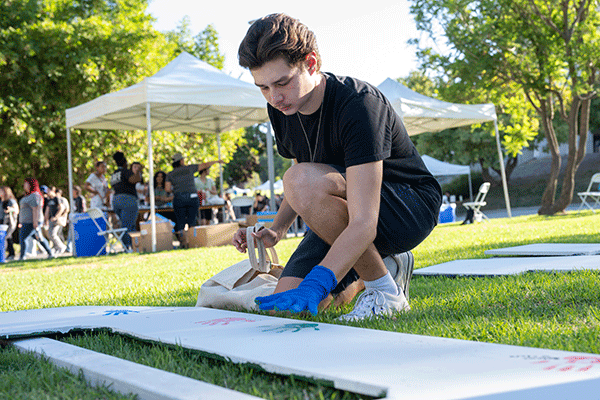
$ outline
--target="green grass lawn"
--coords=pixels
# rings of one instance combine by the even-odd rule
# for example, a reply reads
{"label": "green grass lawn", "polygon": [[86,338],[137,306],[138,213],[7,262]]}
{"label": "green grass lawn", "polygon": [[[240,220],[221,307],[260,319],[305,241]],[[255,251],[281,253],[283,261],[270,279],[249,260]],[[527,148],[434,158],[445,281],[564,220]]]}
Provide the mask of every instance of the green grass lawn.
{"label": "green grass lawn", "polygon": [[[600,280],[598,273],[582,271],[570,273],[530,273],[518,276],[485,278],[414,277],[411,286],[411,312],[386,319],[356,323],[367,328],[497,343],[594,353],[600,353],[600,297],[598,291]],[[66,258],[43,261],[13,262],[0,267],[0,311],[82,305],[156,306],[194,306],[201,283],[218,271],[246,257],[229,246],[224,247],[182,250],[143,255],[133,254],[84,258]],[[153,343],[146,343],[104,332],[96,332],[60,337],[67,342],[268,399],[356,399],[365,397],[288,377],[268,374],[246,366],[215,360],[185,349]],[[484,250],[533,243],[600,243],[600,213],[583,212],[551,217],[527,216],[469,225],[449,224],[438,226],[426,241],[413,250],[417,268],[465,258],[486,258]],[[63,399],[132,398],[114,394],[104,389],[88,388],[80,377],[69,374],[31,356],[20,354],[8,345],[0,348],[0,399]],[[276,248],[284,264],[301,239],[294,238],[280,242]],[[324,311],[312,319],[321,322],[331,323],[348,309]]]}

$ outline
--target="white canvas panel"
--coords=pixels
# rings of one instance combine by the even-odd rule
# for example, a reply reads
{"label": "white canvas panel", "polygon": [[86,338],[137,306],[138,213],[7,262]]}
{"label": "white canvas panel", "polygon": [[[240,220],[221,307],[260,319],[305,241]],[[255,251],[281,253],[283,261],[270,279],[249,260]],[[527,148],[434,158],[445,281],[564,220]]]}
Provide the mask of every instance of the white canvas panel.
{"label": "white canvas panel", "polygon": [[418,269],[413,272],[414,275],[431,276],[431,275],[454,276],[480,276],[513,275],[534,271],[563,272],[582,270],[600,270],[600,256],[579,256],[575,257],[571,256],[553,257],[516,257],[508,259],[504,258],[475,259],[457,260]]}
{"label": "white canvas panel", "polygon": [[[468,399],[491,395],[485,398],[511,399],[519,392],[530,393],[532,399],[539,393],[550,393],[545,399],[585,398],[590,396],[590,382],[600,380],[600,355],[484,343],[423,336],[290,319],[204,308],[94,307],[70,307],[63,308],[0,313],[0,338],[10,338],[52,331],[64,332],[84,328],[108,328],[116,332],[147,340],[153,340],[194,349],[239,363],[252,363],[269,372],[298,375],[331,382],[334,387],[373,396],[385,395],[389,398],[424,399]],[[560,386],[568,388],[568,392],[554,391],[547,388]]]}
{"label": "white canvas panel", "polygon": [[600,254],[600,243],[538,243],[519,246],[488,250],[484,251],[486,255],[501,256],[564,256],[587,255],[596,255]]}
{"label": "white canvas panel", "polygon": [[82,372],[87,382],[93,386],[107,386],[113,391],[124,394],[136,393],[140,400],[221,400],[225,399],[240,400],[250,400],[259,398],[158,369],[142,365],[61,342],[46,338],[35,338],[16,341],[13,345],[21,351],[32,352],[38,356],[42,355],[58,367],[65,368],[75,374]]}

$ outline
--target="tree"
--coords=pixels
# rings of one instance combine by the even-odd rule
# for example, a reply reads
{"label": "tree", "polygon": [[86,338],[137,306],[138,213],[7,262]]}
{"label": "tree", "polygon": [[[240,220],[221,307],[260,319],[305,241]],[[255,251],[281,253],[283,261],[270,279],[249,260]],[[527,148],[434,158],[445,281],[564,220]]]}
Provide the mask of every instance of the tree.
{"label": "tree", "polygon": [[176,49],[173,56],[176,56],[185,51],[198,58],[219,69],[223,69],[225,58],[223,54],[219,51],[218,33],[211,23],[201,32],[194,37],[190,25],[190,18],[186,14],[182,19],[177,27],[177,29],[166,33],[167,39],[176,45]]}
{"label": "tree", "polygon": [[225,58],[219,49],[218,34],[216,30],[212,24],[209,24],[205,29],[196,36],[194,51],[194,55],[219,69],[223,69]]}
{"label": "tree", "polygon": [[[590,126],[592,130],[600,130],[600,97],[596,97],[592,100],[590,108],[591,111],[590,114]],[[596,90],[598,90],[598,87],[596,87]]]}
{"label": "tree", "polygon": [[224,179],[230,186],[243,184],[252,178],[253,173],[258,173],[261,169],[258,157],[266,151],[266,146],[264,138],[265,133],[261,131],[260,125],[253,125],[255,126],[245,128],[245,132],[241,140],[239,140],[233,153],[229,161],[224,168]]}
{"label": "tree", "polygon": [[[152,19],[145,11],[148,3],[144,0],[104,0],[74,2],[66,0],[5,0],[0,3],[0,137],[0,164],[6,184],[19,189],[25,176],[35,176],[43,182],[61,185],[66,184],[67,170],[65,120],[65,109],[82,103],[105,93],[123,88],[154,72],[168,60],[168,46],[162,35],[152,28]],[[80,156],[89,156],[88,166],[93,163],[95,154],[90,149],[107,145],[104,136],[96,139],[94,135],[78,135],[73,142],[75,151]]]}
{"label": "tree", "polygon": [[[173,58],[178,48],[178,42],[169,39],[152,27],[153,19],[146,12],[147,0],[86,0],[80,1],[58,0],[1,0],[0,5],[0,165],[3,183],[18,190],[26,176],[35,176],[43,183],[65,187],[67,180],[65,110],[103,95],[134,84],[155,73]],[[107,160],[110,170],[114,166],[111,156],[117,149],[125,152],[129,161],[145,161],[147,156],[146,133],[141,131],[114,131],[72,130],[74,183],[82,183],[92,170],[95,160]],[[202,161],[215,159],[218,151],[215,135],[192,134],[153,131],[155,170],[170,170],[170,156],[178,150],[186,155],[189,161]],[[216,31],[207,28],[207,33],[194,45],[203,50],[209,59],[219,59]],[[223,159],[227,160],[244,130],[221,133],[221,150]],[[216,175],[218,169],[214,168],[210,173]],[[206,49],[216,52],[212,56]]]}
{"label": "tree", "polygon": [[[431,33],[437,41],[442,39],[433,32],[443,32],[449,50],[446,55],[435,54],[429,47],[419,52],[426,66],[442,71],[452,79],[467,82],[481,89],[490,90],[501,85],[515,84],[526,97],[539,116],[552,158],[550,178],[541,200],[539,214],[548,215],[563,211],[572,202],[575,173],[585,154],[585,145],[589,122],[590,101],[596,94],[593,88],[598,79],[597,61],[600,57],[599,25],[600,13],[597,0],[480,0],[476,1],[456,0],[414,0],[410,10],[415,16],[418,29]],[[556,112],[567,122],[569,129],[568,141],[569,147],[566,170],[558,199],[556,193],[561,161],[557,137],[552,123]]]}
{"label": "tree", "polygon": [[[483,91],[471,86],[466,88],[464,84],[454,82],[449,83],[440,77],[432,80],[422,72],[411,72],[408,77],[397,80],[416,92],[445,101],[459,103],[495,103],[498,119],[498,128],[502,143],[508,154],[505,163],[507,181],[518,162],[517,154],[536,136],[538,129],[538,122],[531,107],[523,96],[514,96],[515,87],[505,86],[488,91]],[[458,164],[480,164],[484,180],[500,186],[500,181],[494,178],[489,169],[493,170],[498,177],[501,175],[493,122],[462,127],[444,130],[439,132],[424,133],[412,138],[420,152],[441,160]]]}

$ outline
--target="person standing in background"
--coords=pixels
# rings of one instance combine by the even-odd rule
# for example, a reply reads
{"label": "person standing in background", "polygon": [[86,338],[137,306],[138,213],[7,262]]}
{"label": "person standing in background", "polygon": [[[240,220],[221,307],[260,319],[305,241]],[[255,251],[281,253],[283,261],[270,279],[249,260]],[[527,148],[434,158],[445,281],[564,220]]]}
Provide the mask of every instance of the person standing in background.
{"label": "person standing in background", "polygon": [[167,192],[173,192],[173,206],[176,218],[175,232],[180,244],[180,248],[187,248],[188,246],[184,230],[186,225],[191,228],[196,225],[196,219],[200,204],[194,180],[194,173],[209,167],[214,164],[222,161],[213,161],[197,164],[185,165],[184,158],[182,154],[178,152],[172,156],[172,162],[173,170],[167,174],[166,183],[165,187]]}
{"label": "person standing in background", "polygon": [[144,183],[143,176],[143,165],[138,162],[133,162],[131,165],[131,169],[135,174],[139,172],[141,177],[141,181],[136,184],[136,191],[138,199],[138,204],[141,208],[147,205],[148,187],[147,183]]}
{"label": "person standing in background", "polygon": [[48,231],[50,240],[53,244],[54,252],[57,255],[62,253],[66,250],[66,246],[59,237],[58,234],[59,230],[62,229],[59,219],[64,213],[63,205],[57,195],[57,188],[53,186],[49,188],[47,202],[46,200],[47,207],[45,211],[45,221]]}
{"label": "person standing in background", "polygon": [[167,192],[165,187],[167,174],[163,171],[159,171],[155,173],[154,178],[155,207],[164,207],[169,203],[173,201],[173,195]]}
{"label": "person standing in background", "polygon": [[105,177],[107,169],[106,163],[103,161],[98,161],[95,165],[96,170],[86,179],[84,188],[93,195],[90,201],[90,208],[97,208],[101,209],[106,207],[109,203],[109,192],[108,183]]}
{"label": "person standing in background", "polygon": [[81,190],[80,186],[75,185],[74,187],[73,185],[73,199],[74,203],[73,205],[73,209],[75,213],[83,213],[87,211],[87,207],[86,200],[81,194]]}
{"label": "person standing in background", "polygon": [[[86,198],[81,195],[82,191],[80,186],[76,185],[73,188],[73,205],[68,208],[73,210],[73,212],[78,214],[87,212]],[[73,248],[73,243],[72,230],[68,228],[67,243],[67,247],[66,252],[72,252]]]}
{"label": "person standing in background", "polygon": [[8,260],[11,260],[15,258],[15,252],[14,247],[13,234],[17,227],[17,222],[19,210],[17,201],[10,187],[4,186],[0,188],[0,192],[1,208],[3,212],[3,216],[2,223],[8,226],[8,229],[6,235],[6,249],[8,252]]}
{"label": "person standing in background", "polygon": [[20,259],[24,260],[26,249],[26,241],[30,236],[35,240],[40,243],[48,255],[48,258],[53,258],[53,253],[47,241],[43,236],[41,232],[41,228],[44,222],[44,218],[42,212],[44,200],[40,190],[38,181],[34,178],[26,178],[23,187],[26,195],[20,201],[19,223],[20,229],[19,237],[20,243]]}
{"label": "person standing in background", "polygon": [[113,203],[113,208],[116,214],[119,218],[123,227],[127,228],[127,232],[123,235],[123,242],[128,249],[131,249],[131,237],[128,232],[135,231],[138,211],[138,199],[136,189],[136,183],[141,182],[141,171],[139,170],[135,173],[130,169],[127,168],[127,161],[123,153],[119,151],[112,155],[118,168],[111,176],[110,183],[114,192]]}
{"label": "person standing in background", "polygon": [[[195,178],[194,181],[197,192],[202,193],[202,197],[206,204],[206,202],[211,195],[218,195],[214,181],[208,176],[211,167],[208,167],[203,169],[198,172],[198,177]],[[200,225],[209,225],[213,217],[213,210],[209,209],[205,210],[200,210]]]}
{"label": "person standing in background", "polygon": [[56,195],[60,205],[61,205],[59,214],[58,215],[58,223],[61,227],[58,232],[59,236],[63,242],[65,242],[64,233],[64,229],[68,224],[69,220],[70,206],[69,201],[64,197],[61,189],[57,188],[56,191]]}

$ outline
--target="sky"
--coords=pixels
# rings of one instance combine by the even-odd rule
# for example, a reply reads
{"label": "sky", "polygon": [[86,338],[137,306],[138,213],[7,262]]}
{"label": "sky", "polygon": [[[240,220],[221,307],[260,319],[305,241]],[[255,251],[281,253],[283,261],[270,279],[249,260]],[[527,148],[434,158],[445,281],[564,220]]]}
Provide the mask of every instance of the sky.
{"label": "sky", "polygon": [[417,68],[415,49],[407,44],[407,40],[418,36],[413,19],[409,12],[409,2],[405,0],[369,0],[358,2],[359,6],[352,6],[350,1],[341,2],[328,0],[315,1],[311,0],[288,2],[277,1],[203,0],[150,0],[148,12],[157,19],[155,26],[159,31],[174,30],[185,15],[189,15],[193,36],[205,29],[208,24],[213,24],[219,35],[220,50],[225,56],[225,71],[234,77],[253,82],[250,73],[237,64],[237,49],[249,26],[248,22],[272,13],[284,12],[299,20],[315,33],[323,62],[322,70],[336,74],[350,76],[378,85],[387,78],[404,77]]}

